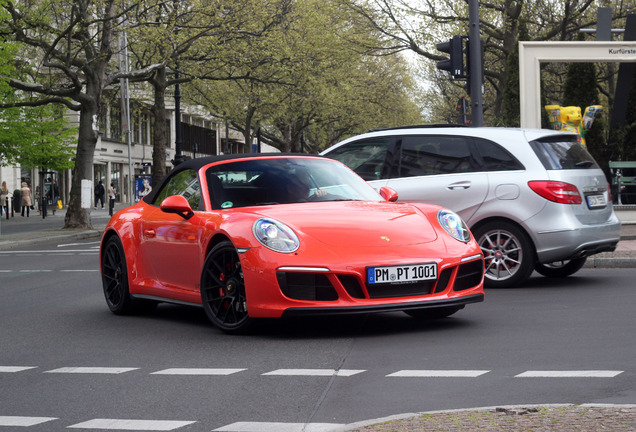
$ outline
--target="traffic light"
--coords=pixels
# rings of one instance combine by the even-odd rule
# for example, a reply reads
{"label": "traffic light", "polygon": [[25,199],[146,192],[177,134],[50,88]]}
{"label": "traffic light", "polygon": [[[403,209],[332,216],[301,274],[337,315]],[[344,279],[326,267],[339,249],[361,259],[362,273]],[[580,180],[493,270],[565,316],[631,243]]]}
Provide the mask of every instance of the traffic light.
{"label": "traffic light", "polygon": [[468,117],[468,105],[465,97],[462,96],[458,101],[457,105],[458,119],[458,124],[469,125],[470,121]]}
{"label": "traffic light", "polygon": [[436,44],[437,50],[444,52],[450,55],[448,59],[437,62],[437,68],[441,70],[445,70],[450,72],[453,78],[465,78],[464,71],[463,46],[463,36],[454,35],[450,40]]}

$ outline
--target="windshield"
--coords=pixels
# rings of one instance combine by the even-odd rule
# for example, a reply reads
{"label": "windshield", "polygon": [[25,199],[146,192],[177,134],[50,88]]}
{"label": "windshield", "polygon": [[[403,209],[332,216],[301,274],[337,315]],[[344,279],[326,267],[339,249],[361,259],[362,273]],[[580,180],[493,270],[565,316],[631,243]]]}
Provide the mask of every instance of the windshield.
{"label": "windshield", "polygon": [[212,205],[214,209],[262,205],[323,201],[382,200],[381,196],[354,172],[340,163],[327,159],[271,157],[260,159],[235,161],[213,166],[207,169],[206,173]]}
{"label": "windshield", "polygon": [[568,140],[558,136],[558,140],[554,138],[550,139],[537,140],[530,143],[533,150],[547,170],[591,169],[592,168],[599,168],[596,162],[586,149],[575,139]]}

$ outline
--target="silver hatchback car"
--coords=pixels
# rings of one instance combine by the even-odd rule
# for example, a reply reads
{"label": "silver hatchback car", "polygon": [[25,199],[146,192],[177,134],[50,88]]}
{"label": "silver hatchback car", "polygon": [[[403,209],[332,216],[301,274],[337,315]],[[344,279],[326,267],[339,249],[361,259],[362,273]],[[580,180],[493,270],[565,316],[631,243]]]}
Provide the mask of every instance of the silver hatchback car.
{"label": "silver hatchback car", "polygon": [[518,286],[528,279],[533,270],[550,277],[566,277],[578,271],[590,255],[615,249],[620,237],[620,222],[614,212],[609,187],[603,172],[581,143],[577,134],[548,130],[530,130],[507,128],[428,127],[420,126],[375,131],[345,140],[322,152],[324,156],[343,162],[376,188],[387,186],[398,192],[399,200],[437,204],[456,211],[469,226],[485,255],[485,284],[490,287],[505,287]]}

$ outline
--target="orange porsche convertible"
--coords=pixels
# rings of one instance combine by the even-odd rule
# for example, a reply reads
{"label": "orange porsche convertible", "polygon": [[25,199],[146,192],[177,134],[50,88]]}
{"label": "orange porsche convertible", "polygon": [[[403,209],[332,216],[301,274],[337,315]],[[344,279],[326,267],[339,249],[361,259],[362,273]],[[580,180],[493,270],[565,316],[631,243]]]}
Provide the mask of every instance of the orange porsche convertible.
{"label": "orange porsche convertible", "polygon": [[356,174],[340,162],[318,156],[249,154],[195,159],[180,164],[148,195],[136,204],[120,211],[111,218],[101,240],[100,262],[104,294],[109,308],[115,315],[154,309],[159,301],[201,306],[211,321],[222,330],[231,333],[245,332],[256,319],[307,315],[402,311],[416,318],[430,319],[449,316],[468,304],[483,301],[483,255],[464,222],[452,211],[433,205],[396,203],[397,194],[389,188],[381,188],[378,193]]}

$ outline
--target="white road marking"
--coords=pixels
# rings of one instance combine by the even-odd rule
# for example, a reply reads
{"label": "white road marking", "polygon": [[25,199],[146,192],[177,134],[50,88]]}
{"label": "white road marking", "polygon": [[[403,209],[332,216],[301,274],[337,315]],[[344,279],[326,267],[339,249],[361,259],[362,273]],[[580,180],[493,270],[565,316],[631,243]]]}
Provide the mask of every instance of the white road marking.
{"label": "white road marking", "polygon": [[478,377],[491,371],[488,370],[403,370],[386,375],[386,377]]}
{"label": "white road marking", "polygon": [[72,246],[80,246],[85,245],[87,246],[93,244],[98,244],[101,242],[97,241],[92,241],[94,242],[77,243],[61,244],[57,245],[58,248]]}
{"label": "white road marking", "polygon": [[139,420],[117,419],[94,419],[88,421],[69,426],[67,428],[95,429],[116,430],[133,430],[156,431],[168,431],[177,429],[197,422],[195,421],[179,421],[157,420]]}
{"label": "white road marking", "polygon": [[20,251],[16,250],[6,251],[0,251],[0,254],[7,255],[11,254],[12,255],[33,255],[40,256],[44,254],[54,254],[58,255],[62,254],[67,254],[71,252],[77,253],[84,252],[89,252],[85,249],[83,250],[49,250],[27,251]]}
{"label": "white road marking", "polygon": [[212,430],[215,432],[326,432],[334,430],[340,430],[345,424],[327,423],[294,423],[272,422],[237,422]]}
{"label": "white road marking", "polygon": [[270,376],[350,376],[365,372],[365,370],[353,370],[343,369],[339,370],[331,369],[279,369],[270,372],[264,373],[261,375]]}
{"label": "white road marking", "polygon": [[99,272],[99,269],[87,269],[81,270],[83,269],[79,269],[75,270],[60,270],[60,272]]}
{"label": "white road marking", "polygon": [[0,373],[13,373],[36,368],[37,367],[15,366],[0,366]]}
{"label": "white road marking", "polygon": [[517,378],[542,378],[540,377],[547,378],[612,378],[624,372],[623,371],[601,370],[571,370],[569,371],[528,371],[514,376]]}
{"label": "white road marking", "polygon": [[65,367],[47,371],[45,373],[64,373],[95,374],[119,374],[139,369],[140,368],[128,368],[106,367]]}
{"label": "white road marking", "polygon": [[[28,274],[37,273],[47,273],[54,272],[55,270],[45,269],[36,269],[32,270],[0,270],[0,273],[30,273]],[[67,269],[65,270],[56,270],[58,271],[63,273],[65,272],[69,273],[80,272],[99,272],[99,269]]]}
{"label": "white road marking", "polygon": [[51,417],[33,417],[11,416],[0,416],[0,426],[8,426],[27,427],[32,426],[54,420],[57,420],[57,418]]}
{"label": "white road marking", "polygon": [[229,375],[243,371],[248,369],[212,368],[170,368],[151,373],[151,374],[164,375]]}

